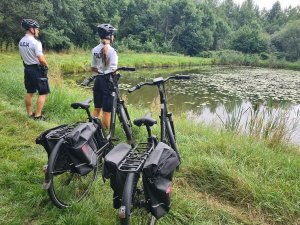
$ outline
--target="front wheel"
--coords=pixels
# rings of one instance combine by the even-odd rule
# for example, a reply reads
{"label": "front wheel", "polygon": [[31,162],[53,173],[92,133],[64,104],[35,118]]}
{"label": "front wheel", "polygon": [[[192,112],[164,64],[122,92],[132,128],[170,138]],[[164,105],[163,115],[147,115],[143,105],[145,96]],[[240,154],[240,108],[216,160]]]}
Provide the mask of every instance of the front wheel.
{"label": "front wheel", "polygon": [[49,158],[48,166],[47,171],[47,176],[50,182],[50,185],[48,189],[48,193],[51,200],[58,208],[64,208],[68,207],[77,202],[83,199],[89,192],[91,188],[93,183],[97,176],[98,166],[98,159],[96,165],[90,172],[83,176],[79,174],[75,171],[74,166],[71,159],[63,145],[61,141],[56,144]]}

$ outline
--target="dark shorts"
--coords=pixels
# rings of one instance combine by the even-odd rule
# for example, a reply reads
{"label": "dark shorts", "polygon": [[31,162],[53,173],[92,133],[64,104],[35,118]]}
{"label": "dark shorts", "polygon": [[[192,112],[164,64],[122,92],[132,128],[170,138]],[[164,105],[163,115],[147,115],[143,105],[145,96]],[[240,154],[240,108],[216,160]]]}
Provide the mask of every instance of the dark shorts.
{"label": "dark shorts", "polygon": [[42,72],[38,65],[34,65],[36,66],[25,66],[24,71],[24,82],[27,93],[36,93],[34,92],[38,91],[39,95],[44,95],[50,93],[49,83],[48,82],[48,78],[42,75]]}
{"label": "dark shorts", "polygon": [[98,76],[95,81],[93,90],[94,104],[95,108],[102,108],[104,112],[112,112],[113,100],[112,91],[113,93],[112,85],[107,79],[107,77],[103,76]]}

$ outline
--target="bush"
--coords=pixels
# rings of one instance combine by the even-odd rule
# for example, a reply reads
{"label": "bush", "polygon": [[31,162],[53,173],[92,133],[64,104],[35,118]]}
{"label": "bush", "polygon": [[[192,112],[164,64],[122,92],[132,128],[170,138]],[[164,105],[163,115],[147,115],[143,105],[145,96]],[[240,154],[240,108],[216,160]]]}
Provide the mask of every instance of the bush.
{"label": "bush", "polygon": [[198,56],[204,58],[212,58],[213,57],[213,53],[210,51],[203,51],[199,53]]}
{"label": "bush", "polygon": [[260,55],[260,59],[265,60],[269,59],[269,57],[270,57],[268,53],[264,52],[263,51]]}
{"label": "bush", "polygon": [[221,51],[217,53],[217,64],[228,65],[243,65],[244,61],[244,57],[243,53],[237,51],[229,50],[224,50],[226,51]]}

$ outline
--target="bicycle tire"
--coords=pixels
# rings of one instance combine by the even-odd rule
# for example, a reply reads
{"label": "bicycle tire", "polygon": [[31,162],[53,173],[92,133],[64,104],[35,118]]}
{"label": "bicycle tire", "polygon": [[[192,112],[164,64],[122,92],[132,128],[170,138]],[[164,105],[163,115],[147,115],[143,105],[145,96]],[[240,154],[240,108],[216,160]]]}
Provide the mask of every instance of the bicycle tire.
{"label": "bicycle tire", "polygon": [[133,139],[132,124],[131,124],[129,119],[128,118],[123,105],[121,104],[119,107],[119,119],[123,130],[125,134],[126,138],[128,142],[128,143],[132,142]]}
{"label": "bicycle tire", "polygon": [[166,118],[166,124],[165,122],[166,130],[166,138],[168,143],[165,144],[171,145],[170,146],[176,153],[181,163],[181,158],[176,142],[173,132],[170,122],[169,118]]}
{"label": "bicycle tire", "polygon": [[84,176],[82,176],[74,171],[74,166],[70,158],[64,148],[62,142],[58,142],[54,148],[49,158],[48,166],[47,170],[47,174],[50,181],[50,185],[48,189],[48,194],[50,198],[54,205],[61,209],[69,207],[74,204],[82,200],[89,192],[97,176],[99,162],[97,161],[96,166],[89,173]]}
{"label": "bicycle tire", "polygon": [[[155,217],[151,215],[152,214],[146,210],[145,205],[143,206],[139,205],[141,200],[137,193],[137,189],[142,190],[142,187],[138,188],[139,182],[139,180],[142,184],[139,174],[133,173],[128,173],[125,183],[123,192],[122,196],[121,207],[126,207],[122,209],[125,210],[125,218],[120,218],[121,222],[121,225],[155,225],[157,221]],[[143,199],[145,199],[144,194],[141,194]],[[134,219],[133,215],[135,215]]]}

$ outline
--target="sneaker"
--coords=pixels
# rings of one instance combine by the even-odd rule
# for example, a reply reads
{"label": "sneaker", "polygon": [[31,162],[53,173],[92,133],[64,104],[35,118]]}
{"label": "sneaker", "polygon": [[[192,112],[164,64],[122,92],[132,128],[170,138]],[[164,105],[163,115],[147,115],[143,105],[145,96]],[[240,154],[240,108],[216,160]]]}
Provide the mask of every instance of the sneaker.
{"label": "sneaker", "polygon": [[44,121],[45,119],[46,118],[42,115],[37,117],[34,116],[33,119],[37,121]]}
{"label": "sneaker", "polygon": [[29,116],[27,117],[34,119],[35,117],[35,113],[33,113]]}

